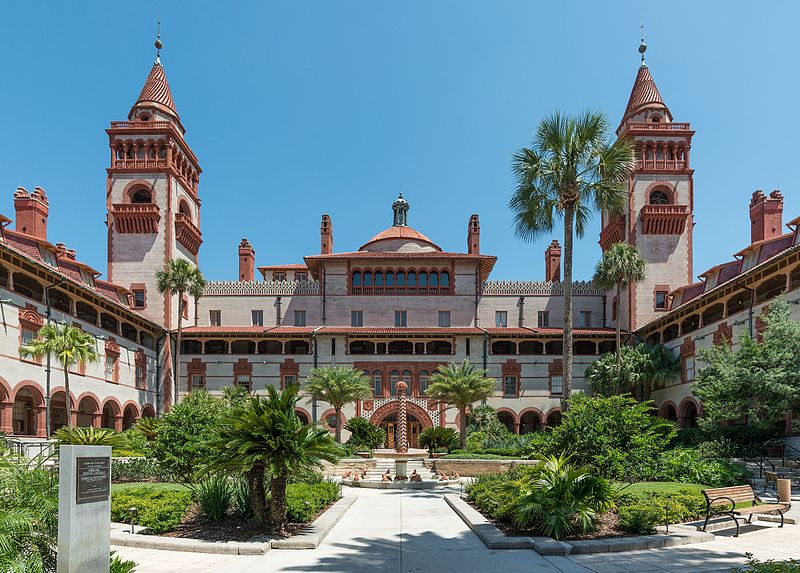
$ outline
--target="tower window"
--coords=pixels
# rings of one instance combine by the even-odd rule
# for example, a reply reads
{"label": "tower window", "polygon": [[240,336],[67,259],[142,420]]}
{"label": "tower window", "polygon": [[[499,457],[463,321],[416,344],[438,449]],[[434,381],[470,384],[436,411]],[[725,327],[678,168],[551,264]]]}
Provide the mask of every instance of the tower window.
{"label": "tower window", "polygon": [[658,115],[654,115],[650,118],[653,123],[657,123],[661,122],[661,117]]}
{"label": "tower window", "polygon": [[139,115],[139,119],[142,121],[148,121],[151,119],[149,115],[146,113]]}
{"label": "tower window", "polygon": [[655,295],[654,308],[658,310],[667,310],[667,301],[668,291],[655,291]]}
{"label": "tower window", "polygon": [[150,191],[146,189],[139,189],[133,193],[131,198],[131,202],[135,204],[151,203],[152,197]]}
{"label": "tower window", "polygon": [[670,200],[668,195],[664,191],[656,189],[656,190],[651,191],[649,199],[651,205],[665,205],[670,204]]}

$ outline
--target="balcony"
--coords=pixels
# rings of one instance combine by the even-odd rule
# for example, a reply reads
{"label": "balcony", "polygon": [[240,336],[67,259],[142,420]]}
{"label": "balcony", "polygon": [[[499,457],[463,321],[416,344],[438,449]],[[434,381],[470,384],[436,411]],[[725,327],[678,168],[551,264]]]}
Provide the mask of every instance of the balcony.
{"label": "balcony", "polygon": [[143,159],[129,159],[113,159],[113,169],[134,169],[138,170],[145,169],[166,168],[167,164],[167,158]]}
{"label": "balcony", "polygon": [[181,213],[175,213],[175,232],[176,240],[194,255],[196,256],[202,243],[201,232],[191,221],[188,215]]}
{"label": "balcony", "polygon": [[645,205],[642,209],[640,213],[642,224],[642,233],[652,235],[678,235],[684,232],[689,213],[687,205]]}
{"label": "balcony", "polygon": [[350,294],[355,295],[368,295],[411,296],[448,296],[453,294],[451,286],[443,286],[433,287],[427,286],[351,286]]}
{"label": "balcony", "polygon": [[623,242],[625,238],[625,221],[623,217],[614,217],[601,231],[599,243],[604,253],[606,251],[615,243]]}
{"label": "balcony", "polygon": [[110,213],[117,232],[125,234],[154,234],[158,232],[158,224],[160,220],[160,213],[159,208],[156,204],[148,203],[143,203],[139,204],[113,204],[112,209]]}
{"label": "balcony", "polygon": [[642,131],[653,132],[676,131],[690,131],[690,123],[681,123],[675,122],[671,123],[659,122],[630,122],[627,127],[628,131]]}
{"label": "balcony", "polygon": [[636,170],[653,171],[682,171],[688,168],[686,160],[654,160],[636,160]]}
{"label": "balcony", "polygon": [[111,129],[137,129],[147,131],[162,129],[168,129],[173,125],[169,122],[165,121],[111,121]]}

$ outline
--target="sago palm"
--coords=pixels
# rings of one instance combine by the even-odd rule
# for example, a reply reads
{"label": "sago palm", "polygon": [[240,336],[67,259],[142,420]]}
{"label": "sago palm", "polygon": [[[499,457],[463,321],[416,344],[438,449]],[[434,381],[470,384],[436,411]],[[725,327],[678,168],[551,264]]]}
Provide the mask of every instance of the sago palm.
{"label": "sago palm", "polygon": [[495,391],[495,380],[486,376],[486,371],[477,368],[466,359],[460,364],[439,365],[437,369],[431,376],[429,385],[425,393],[429,397],[436,399],[440,402],[454,406],[459,411],[459,443],[460,449],[466,449],[466,438],[467,410],[476,402],[488,399]]}
{"label": "sago palm", "polygon": [[[286,521],[286,487],[289,475],[303,469],[319,467],[322,461],[335,462],[344,454],[327,431],[317,426],[303,424],[294,411],[298,398],[298,390],[295,384],[280,392],[270,385],[265,396],[253,396],[240,405],[230,408],[223,417],[216,436],[210,443],[212,452],[205,471],[222,470],[242,471],[246,476],[249,487],[251,505],[256,517],[262,525],[275,532],[282,531]],[[268,510],[263,481],[269,474],[271,497]]]}
{"label": "sago palm", "polygon": [[166,293],[178,295],[177,337],[175,357],[175,372],[173,372],[173,384],[174,388],[173,403],[178,403],[178,400],[182,329],[183,307],[183,295],[188,293],[192,297],[196,299],[204,294],[206,280],[199,268],[184,259],[172,259],[167,264],[165,269],[156,273],[157,285],[158,292],[162,294]]}
{"label": "sago palm", "polygon": [[609,127],[606,118],[600,113],[588,112],[577,117],[567,117],[557,113],[543,120],[539,126],[531,147],[522,149],[513,156],[513,170],[516,180],[516,190],[509,203],[515,218],[515,229],[517,236],[524,240],[533,240],[553,230],[557,220],[563,219],[564,229],[563,324],[563,389],[561,402],[562,412],[567,410],[572,385],[573,331],[572,290],[573,234],[582,237],[591,214],[594,209],[617,213],[622,211],[627,195],[627,183],[634,166],[633,148],[627,139],[619,139],[612,143],[607,143]]}
{"label": "sago palm", "polygon": [[334,409],[337,422],[335,428],[335,439],[337,443],[341,443],[341,411],[346,404],[358,400],[368,399],[372,397],[372,390],[369,378],[362,371],[347,367],[323,367],[312,370],[304,386],[305,391],[316,400],[329,403]]}
{"label": "sago palm", "polygon": [[61,366],[64,374],[65,402],[67,413],[66,417],[67,427],[72,427],[72,411],[73,407],[71,399],[69,375],[69,369],[79,363],[92,363],[98,361],[98,354],[96,348],[96,339],[90,334],[72,325],[62,325],[51,323],[42,326],[39,330],[36,338],[20,348],[20,354],[24,357],[43,357],[49,354],[53,355]]}
{"label": "sago palm", "polygon": [[107,428],[81,427],[74,428],[61,428],[54,434],[59,444],[70,445],[90,445],[101,446],[124,447],[127,443],[125,436]]}
{"label": "sago palm", "polygon": [[[605,252],[596,266],[593,281],[597,286],[605,290],[615,289],[616,297],[616,362],[620,362],[621,330],[621,293],[623,288],[628,288],[633,283],[644,280],[646,273],[647,261],[642,258],[636,246],[623,243],[616,243]],[[631,309],[629,296],[628,315],[630,322]]]}

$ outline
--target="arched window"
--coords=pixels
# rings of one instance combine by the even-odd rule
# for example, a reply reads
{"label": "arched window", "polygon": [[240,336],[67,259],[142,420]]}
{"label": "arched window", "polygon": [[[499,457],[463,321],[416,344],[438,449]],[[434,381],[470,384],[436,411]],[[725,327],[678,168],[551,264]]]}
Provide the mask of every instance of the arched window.
{"label": "arched window", "polygon": [[645,159],[648,160],[652,160],[653,158],[653,151],[652,147],[647,147],[645,153]]}
{"label": "arched window", "polygon": [[431,287],[437,287],[439,282],[439,276],[437,272],[433,271],[430,274],[430,278],[429,282]]}
{"label": "arched window", "polygon": [[659,145],[656,149],[656,160],[663,160],[664,156],[663,147]]}
{"label": "arched window", "polygon": [[412,271],[409,271],[407,277],[407,283],[409,287],[416,287],[417,285],[417,277],[416,272]]}
{"label": "arched window", "polygon": [[402,373],[402,379],[407,385],[405,393],[407,396],[411,394],[412,373],[408,370],[404,370]]}
{"label": "arched window", "polygon": [[428,283],[428,277],[426,272],[422,271],[419,274],[418,279],[420,288],[421,287],[427,287]]}
{"label": "arched window", "polygon": [[191,216],[191,213],[187,202],[183,200],[181,200],[179,206],[179,212],[187,216]]}
{"label": "arched window", "polygon": [[374,283],[376,287],[383,287],[384,285],[384,276],[382,272],[380,271],[376,271],[374,277]]}
{"label": "arched window", "polygon": [[354,271],[352,277],[352,286],[357,287],[363,286],[362,285],[362,275],[360,271]]}
{"label": "arched window", "polygon": [[364,274],[364,287],[372,287],[373,285],[373,276],[371,271],[365,271]]}
{"label": "arched window", "polygon": [[651,122],[656,123],[662,122],[661,121],[661,116],[657,114],[653,114],[655,115],[651,116]]}
{"label": "arched window", "polygon": [[428,387],[429,381],[429,372],[425,370],[421,370],[419,374],[419,393],[421,396],[424,395]]}
{"label": "arched window", "polygon": [[448,287],[450,286],[449,273],[448,271],[442,271],[440,274],[440,286],[443,287]]}
{"label": "arched window", "polygon": [[379,397],[383,395],[382,382],[382,373],[378,370],[372,371],[372,375],[373,397]]}
{"label": "arched window", "polygon": [[396,283],[398,287],[405,287],[406,283],[406,277],[404,272],[403,271],[399,271],[396,276]]}
{"label": "arched window", "polygon": [[658,189],[654,189],[656,190],[651,191],[649,199],[650,204],[655,205],[665,205],[670,204],[669,197],[665,191]]}
{"label": "arched window", "polygon": [[395,276],[393,272],[391,271],[387,271],[385,277],[385,283],[387,287],[393,287],[395,283]]}
{"label": "arched window", "polygon": [[131,197],[131,203],[137,204],[148,203],[152,203],[152,196],[150,191],[146,188],[142,188],[136,190]]}
{"label": "arched window", "polygon": [[397,392],[396,391],[396,385],[400,378],[399,375],[399,371],[395,370],[390,372],[390,377],[389,381],[390,387],[390,394],[394,396]]}

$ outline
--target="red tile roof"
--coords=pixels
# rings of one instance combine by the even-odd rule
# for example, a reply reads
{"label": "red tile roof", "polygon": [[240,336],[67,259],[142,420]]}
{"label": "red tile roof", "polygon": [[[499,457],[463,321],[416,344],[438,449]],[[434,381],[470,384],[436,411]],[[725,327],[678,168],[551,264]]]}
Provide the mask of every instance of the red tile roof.
{"label": "red tile roof", "polygon": [[304,264],[286,264],[282,265],[278,265],[260,266],[256,268],[259,270],[272,270],[295,269],[305,269],[308,267]]}
{"label": "red tile roof", "polygon": [[650,105],[658,105],[666,107],[647,66],[642,65],[639,69],[624,115],[626,117],[635,114],[643,108]]}
{"label": "red tile roof", "polygon": [[405,226],[392,226],[376,235],[359,249],[363,251],[367,247],[377,242],[387,240],[406,239],[415,240],[427,243],[438,251],[442,249],[424,235],[412,228]]}
{"label": "red tile roof", "polygon": [[172,112],[177,119],[178,116],[163,66],[157,61],[153,66],[139,96],[133,107],[142,104],[150,104],[154,103],[162,106]]}

